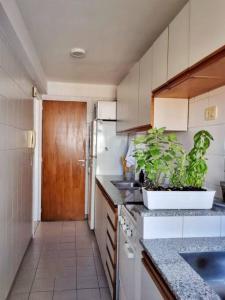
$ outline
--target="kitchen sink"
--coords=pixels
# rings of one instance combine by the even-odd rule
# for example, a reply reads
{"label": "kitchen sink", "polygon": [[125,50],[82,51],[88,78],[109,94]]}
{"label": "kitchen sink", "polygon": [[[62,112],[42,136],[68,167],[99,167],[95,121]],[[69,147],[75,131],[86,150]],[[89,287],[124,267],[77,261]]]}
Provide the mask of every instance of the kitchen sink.
{"label": "kitchen sink", "polygon": [[141,184],[137,181],[123,181],[120,180],[116,181],[111,181],[113,185],[117,187],[120,190],[137,190],[141,188]]}
{"label": "kitchen sink", "polygon": [[225,251],[223,252],[213,252],[191,253],[180,253],[180,254],[189,265],[206,281],[208,285],[212,287],[215,291],[221,298],[221,299],[225,299]]}

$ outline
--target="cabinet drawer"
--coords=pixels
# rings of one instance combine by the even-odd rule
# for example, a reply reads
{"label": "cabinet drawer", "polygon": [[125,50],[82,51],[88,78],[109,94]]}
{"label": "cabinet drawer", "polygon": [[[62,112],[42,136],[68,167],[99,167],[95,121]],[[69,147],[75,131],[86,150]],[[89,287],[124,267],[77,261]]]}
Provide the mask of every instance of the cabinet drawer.
{"label": "cabinet drawer", "polygon": [[111,280],[112,284],[116,283],[115,282],[115,267],[113,266],[109,256],[107,252],[106,259],[106,267],[109,273]]}
{"label": "cabinet drawer", "polygon": [[108,251],[111,258],[113,264],[115,265],[116,263],[116,251],[114,247],[116,247],[112,244],[112,240],[111,242],[108,232],[107,231],[107,236],[106,243],[107,251]]}
{"label": "cabinet drawer", "polygon": [[113,228],[111,223],[110,222],[108,218],[107,220],[107,231],[113,245],[116,246],[117,236],[117,231],[116,233],[115,228]]}
{"label": "cabinet drawer", "polygon": [[115,229],[117,228],[117,213],[113,211],[111,207],[110,207],[108,203],[107,204],[107,214],[109,218],[110,219],[112,224]]}
{"label": "cabinet drawer", "polygon": [[107,266],[107,262],[106,265],[106,270],[107,268],[106,272],[106,276],[110,292],[112,299],[114,299],[114,285],[110,276],[109,267]]}

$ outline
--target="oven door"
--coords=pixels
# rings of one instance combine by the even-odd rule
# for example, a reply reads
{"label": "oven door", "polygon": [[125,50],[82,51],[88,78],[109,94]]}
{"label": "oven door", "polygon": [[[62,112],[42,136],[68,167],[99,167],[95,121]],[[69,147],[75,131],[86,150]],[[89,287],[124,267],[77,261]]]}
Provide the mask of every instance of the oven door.
{"label": "oven door", "polygon": [[126,236],[126,235],[121,226],[120,227],[119,252],[119,299],[122,300],[135,300],[135,253],[134,249]]}

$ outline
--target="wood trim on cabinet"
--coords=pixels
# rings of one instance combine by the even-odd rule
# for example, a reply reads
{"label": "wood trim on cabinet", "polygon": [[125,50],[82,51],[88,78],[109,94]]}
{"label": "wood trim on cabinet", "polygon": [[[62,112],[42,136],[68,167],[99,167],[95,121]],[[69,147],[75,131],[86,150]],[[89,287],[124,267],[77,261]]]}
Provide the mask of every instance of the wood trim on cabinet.
{"label": "wood trim on cabinet", "polygon": [[116,251],[116,244],[115,246],[110,235],[107,229],[107,235],[111,244],[112,248]]}
{"label": "wood trim on cabinet", "polygon": [[106,247],[107,253],[110,261],[115,272],[116,267],[115,263],[114,263],[109,250],[107,245]]}
{"label": "wood trim on cabinet", "polygon": [[112,221],[107,213],[107,219],[114,232],[116,233],[117,230],[112,222]]}
{"label": "wood trim on cabinet", "polygon": [[148,130],[152,128],[152,125],[150,124],[146,124],[148,125],[144,125],[136,127],[121,131],[118,131],[117,134],[123,134],[127,133],[126,134],[138,132],[143,132]]}
{"label": "wood trim on cabinet", "polygon": [[114,286],[114,282],[111,276],[111,275],[107,261],[106,262],[106,266],[108,273],[112,286]]}
{"label": "wood trim on cabinet", "polygon": [[99,188],[101,191],[103,195],[107,201],[109,205],[115,214],[117,215],[117,206],[113,204],[113,203],[110,197],[105,190],[98,179],[96,177],[96,183]]}
{"label": "wood trim on cabinet", "polygon": [[153,91],[153,96],[161,98],[191,98],[210,91],[225,85],[225,45],[219,49],[184,71],[174,77],[158,88]]}
{"label": "wood trim on cabinet", "polygon": [[164,279],[161,276],[153,263],[145,251],[143,251],[142,253],[143,259],[142,257],[142,262],[144,266],[151,278],[154,282],[162,296],[164,300],[175,300],[176,298],[171,291],[168,286]]}

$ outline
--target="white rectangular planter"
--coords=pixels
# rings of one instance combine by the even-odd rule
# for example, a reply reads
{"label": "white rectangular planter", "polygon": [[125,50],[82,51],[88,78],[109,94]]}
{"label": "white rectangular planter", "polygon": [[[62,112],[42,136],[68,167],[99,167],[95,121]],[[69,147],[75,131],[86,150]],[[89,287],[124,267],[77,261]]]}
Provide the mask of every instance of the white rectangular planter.
{"label": "white rectangular planter", "polygon": [[211,209],[212,207],[215,194],[215,191],[147,191],[146,189],[142,188],[144,204],[148,209]]}

